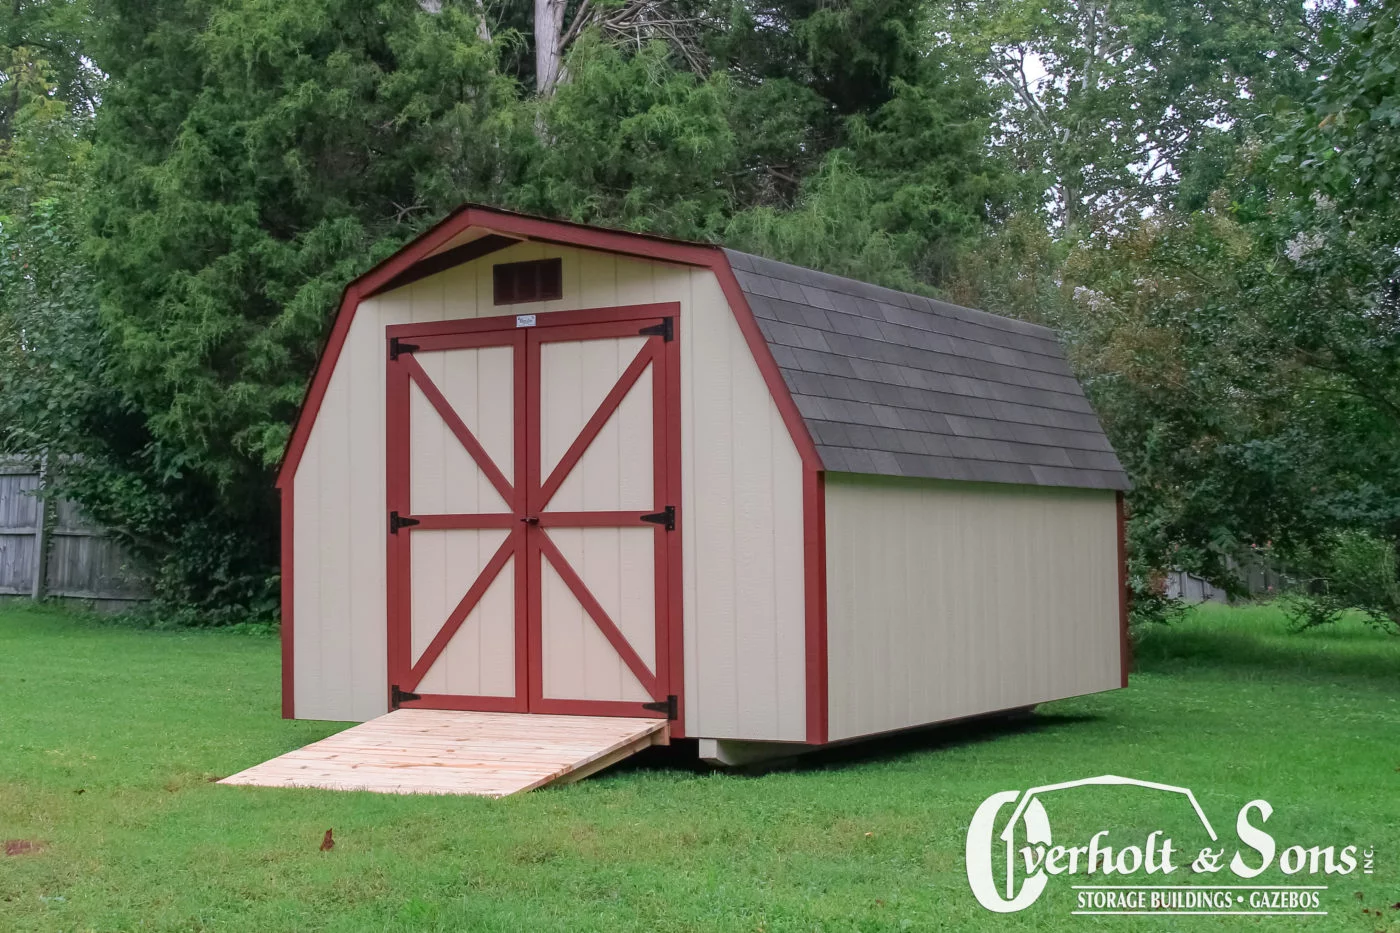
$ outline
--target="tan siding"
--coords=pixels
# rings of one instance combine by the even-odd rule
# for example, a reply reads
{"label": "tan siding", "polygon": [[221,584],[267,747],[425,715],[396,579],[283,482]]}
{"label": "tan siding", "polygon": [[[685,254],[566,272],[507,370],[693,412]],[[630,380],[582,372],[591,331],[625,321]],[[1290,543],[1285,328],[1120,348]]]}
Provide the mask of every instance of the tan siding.
{"label": "tan siding", "polygon": [[[362,303],[355,319],[296,478],[296,710],[298,716],[362,721],[385,711],[384,327],[391,324],[668,301],[681,302],[683,499],[681,503],[684,580],[686,704],[690,734],[719,738],[801,741],[805,735],[804,707],[801,462],[712,273],[552,245],[523,243]],[[493,307],[491,264],[556,256],[563,258],[564,297],[557,301]]]}
{"label": "tan siding", "polygon": [[805,737],[804,619],[803,615],[801,461],[715,278],[708,273],[692,275],[694,314],[682,316],[683,392],[683,485],[687,492],[685,552],[688,685],[694,719],[690,734],[707,737],[802,741]]}
{"label": "tan siding", "polygon": [[[654,503],[652,429],[653,369],[646,368],[576,465],[571,469],[546,508],[552,511],[650,509]],[[644,337],[547,343],[541,345],[541,451],[542,477],[550,477],[571,444],[645,343]]]}
{"label": "tan siding", "polygon": [[833,473],[827,479],[829,726],[833,740],[1022,706],[1117,687],[1120,679],[1116,509],[1113,492],[886,479]]}

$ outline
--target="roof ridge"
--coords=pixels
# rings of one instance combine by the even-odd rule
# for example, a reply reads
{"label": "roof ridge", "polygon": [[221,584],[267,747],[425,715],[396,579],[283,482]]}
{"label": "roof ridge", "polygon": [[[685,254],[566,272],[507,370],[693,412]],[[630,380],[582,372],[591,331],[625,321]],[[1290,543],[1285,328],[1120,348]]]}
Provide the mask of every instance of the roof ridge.
{"label": "roof ridge", "polygon": [[[969,315],[968,321],[1012,333],[1040,337],[1058,342],[1059,334],[1054,328],[960,305],[938,298],[933,298],[832,273],[723,247],[725,254],[741,256],[768,264],[820,277],[853,289],[835,289],[851,297],[871,297],[860,292],[871,290],[904,299],[903,306],[910,310],[933,314],[940,312],[929,308],[907,304],[908,299],[933,303],[947,309]],[[775,275],[772,276],[796,285],[806,284],[799,278]],[[746,268],[750,274],[764,275],[768,273]]]}

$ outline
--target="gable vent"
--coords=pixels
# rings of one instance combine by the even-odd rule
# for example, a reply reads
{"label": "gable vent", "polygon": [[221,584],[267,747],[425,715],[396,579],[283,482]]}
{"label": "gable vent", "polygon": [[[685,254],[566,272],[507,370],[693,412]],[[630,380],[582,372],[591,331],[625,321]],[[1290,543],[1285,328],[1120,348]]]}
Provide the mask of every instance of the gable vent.
{"label": "gable vent", "polygon": [[501,305],[551,300],[562,298],[562,260],[558,258],[499,264],[493,265],[494,304]]}

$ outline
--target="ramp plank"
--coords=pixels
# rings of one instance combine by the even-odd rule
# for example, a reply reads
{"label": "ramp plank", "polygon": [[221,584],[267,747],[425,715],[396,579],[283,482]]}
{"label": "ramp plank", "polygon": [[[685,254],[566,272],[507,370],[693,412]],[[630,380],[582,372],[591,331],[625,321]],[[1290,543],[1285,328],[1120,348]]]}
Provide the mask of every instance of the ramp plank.
{"label": "ramp plank", "polygon": [[459,794],[499,797],[554,783],[565,783],[580,779],[655,744],[668,743],[667,722],[654,719],[410,709],[401,709],[227,777],[220,784],[269,787],[294,787],[410,794]]}

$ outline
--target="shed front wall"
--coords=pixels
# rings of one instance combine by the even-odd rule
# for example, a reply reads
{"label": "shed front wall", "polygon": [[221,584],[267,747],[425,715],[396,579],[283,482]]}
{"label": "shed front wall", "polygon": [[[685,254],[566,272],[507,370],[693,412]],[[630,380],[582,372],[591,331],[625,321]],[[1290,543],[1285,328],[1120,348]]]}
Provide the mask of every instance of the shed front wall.
{"label": "shed front wall", "polygon": [[[360,303],[328,386],[293,482],[294,714],[299,718],[363,721],[386,712],[385,329],[388,325],[665,302],[680,304],[682,479],[680,518],[684,572],[684,715],[687,735],[800,742],[805,738],[802,465],[797,451],[712,271],[548,244],[522,243]],[[492,264],[555,257],[563,259],[563,299],[496,307],[492,302]],[[445,577],[439,583],[450,606],[470,581]]]}
{"label": "shed front wall", "polygon": [[836,740],[1008,709],[1121,686],[1117,505],[1112,491],[898,479],[828,473],[825,492],[827,553],[829,736]]}

